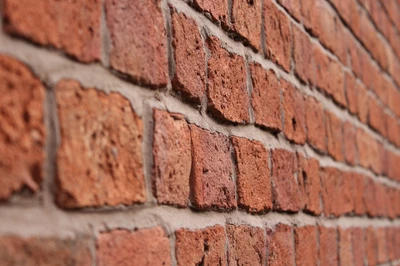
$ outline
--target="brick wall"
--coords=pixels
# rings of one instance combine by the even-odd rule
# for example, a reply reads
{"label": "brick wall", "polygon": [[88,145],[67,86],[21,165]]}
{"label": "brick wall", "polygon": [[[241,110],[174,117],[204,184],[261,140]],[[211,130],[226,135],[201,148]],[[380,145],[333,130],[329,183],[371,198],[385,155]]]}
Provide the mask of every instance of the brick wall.
{"label": "brick wall", "polygon": [[395,0],[63,0],[1,0],[0,75],[0,265],[87,265],[91,266],[136,265],[308,265],[400,265],[400,2]]}

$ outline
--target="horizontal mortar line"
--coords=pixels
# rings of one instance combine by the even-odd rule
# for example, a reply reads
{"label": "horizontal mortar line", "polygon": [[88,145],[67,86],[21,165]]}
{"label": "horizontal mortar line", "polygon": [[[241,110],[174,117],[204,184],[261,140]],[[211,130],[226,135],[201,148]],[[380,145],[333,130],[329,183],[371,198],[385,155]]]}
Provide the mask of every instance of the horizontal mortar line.
{"label": "horizontal mortar line", "polygon": [[[332,99],[328,98],[321,92],[317,90],[312,90],[309,86],[303,85],[301,81],[296,77],[284,71],[278,66],[271,61],[263,57],[263,55],[253,52],[250,47],[246,47],[240,42],[236,42],[228,37],[225,32],[197,11],[192,9],[188,4],[179,0],[169,0],[170,4],[174,6],[176,10],[184,13],[193,19],[202,27],[204,27],[227,45],[228,51],[242,56],[249,55],[253,61],[261,64],[266,70],[270,69],[274,70],[278,77],[282,77],[297,87],[303,89],[302,91],[309,95],[316,97],[324,106],[328,106],[331,112],[333,108],[334,113],[339,117],[344,118],[349,121],[353,122],[353,124],[366,130],[369,134],[373,136],[388,147],[397,154],[400,154],[400,148],[398,148],[367,125],[358,120],[356,116],[352,115],[345,109],[343,109],[336,105]],[[317,42],[319,40],[314,38]],[[343,66],[340,61],[338,62]],[[320,43],[321,47],[323,47]]]}
{"label": "horizontal mortar line", "polygon": [[[172,96],[159,91],[146,89],[130,83],[117,77],[100,65],[87,65],[78,63],[59,55],[50,52],[44,49],[34,47],[18,41],[10,41],[5,46],[6,38],[0,39],[0,52],[6,52],[16,57],[30,65],[41,78],[52,85],[64,78],[69,78],[77,80],[85,87],[94,87],[107,93],[114,92],[119,92],[130,101],[134,110],[139,116],[143,116],[144,104],[156,105],[159,109],[166,109],[170,111],[181,113],[185,115],[190,123],[193,123],[211,131],[217,131],[226,135],[234,135],[248,138],[260,141],[268,148],[280,148],[292,151],[297,151],[303,154],[309,154],[313,157],[319,160],[322,166],[333,166],[346,171],[351,171],[358,172],[370,177],[375,180],[394,187],[400,187],[400,182],[385,176],[376,174],[369,169],[358,166],[353,167],[341,162],[334,161],[331,157],[320,155],[316,152],[307,144],[303,146],[294,144],[290,142],[284,137],[282,133],[278,134],[278,138],[266,131],[259,128],[252,124],[244,125],[237,125],[221,124],[217,122],[209,116],[203,116],[192,106]],[[317,99],[324,102],[324,97],[317,93]],[[332,104],[332,109],[336,106]]]}
{"label": "horizontal mortar line", "polygon": [[64,211],[55,207],[51,208],[43,208],[39,206],[24,207],[6,206],[0,207],[0,235],[17,235],[25,237],[34,236],[58,236],[69,237],[79,234],[89,234],[116,229],[122,229],[131,230],[161,226],[170,234],[181,228],[193,230],[218,225],[234,224],[238,225],[243,224],[258,227],[273,227],[280,223],[296,226],[319,225],[326,227],[338,227],[347,228],[356,227],[363,228],[372,227],[376,228],[385,227],[400,227],[400,218],[392,220],[385,218],[372,218],[365,216],[360,217],[352,216],[344,216],[336,218],[328,218],[321,216],[312,216],[303,212],[292,214],[274,212],[258,215],[253,215],[241,210],[236,210],[229,212],[217,212],[213,211],[199,212],[188,209],[180,209],[169,206],[152,206],[140,205],[128,208],[122,207],[118,210],[97,212],[83,211]]}

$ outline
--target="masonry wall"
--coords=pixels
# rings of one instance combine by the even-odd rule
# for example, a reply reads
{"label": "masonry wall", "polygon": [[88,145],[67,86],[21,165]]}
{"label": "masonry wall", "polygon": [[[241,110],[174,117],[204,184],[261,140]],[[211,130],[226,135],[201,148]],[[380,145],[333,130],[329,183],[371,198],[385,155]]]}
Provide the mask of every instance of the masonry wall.
{"label": "masonry wall", "polygon": [[1,0],[2,31],[0,35],[0,265],[87,265],[91,266],[136,265],[355,265],[400,265],[400,2],[395,0],[220,0]]}

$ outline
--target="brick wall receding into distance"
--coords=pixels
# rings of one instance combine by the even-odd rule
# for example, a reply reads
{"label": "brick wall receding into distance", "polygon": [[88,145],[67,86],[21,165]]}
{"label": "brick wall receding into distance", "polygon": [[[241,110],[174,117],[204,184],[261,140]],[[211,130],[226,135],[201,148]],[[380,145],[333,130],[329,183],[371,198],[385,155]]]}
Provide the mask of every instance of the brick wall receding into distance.
{"label": "brick wall receding into distance", "polygon": [[337,266],[400,265],[400,0],[0,0],[0,266],[129,266],[286,266]]}

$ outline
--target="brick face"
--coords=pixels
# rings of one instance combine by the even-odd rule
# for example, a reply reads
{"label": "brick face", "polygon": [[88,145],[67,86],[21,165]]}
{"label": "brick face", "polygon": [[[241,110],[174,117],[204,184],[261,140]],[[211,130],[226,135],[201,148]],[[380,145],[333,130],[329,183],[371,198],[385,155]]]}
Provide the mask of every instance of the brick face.
{"label": "brick face", "polygon": [[298,154],[298,162],[299,170],[298,168],[297,178],[302,196],[302,202],[304,205],[304,211],[317,215],[321,214],[321,184],[320,179],[319,164],[317,160],[313,159],[304,158],[302,155]]}
{"label": "brick face", "polygon": [[268,252],[267,265],[275,266],[288,265],[293,265],[294,261],[293,235],[291,226],[286,225],[282,224],[278,224],[274,229],[267,229],[267,246]]}
{"label": "brick face", "polygon": [[318,260],[317,231],[315,226],[306,226],[302,227],[294,228],[296,263],[297,266],[314,266],[318,265]]}

